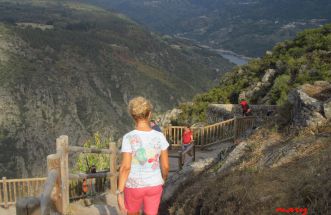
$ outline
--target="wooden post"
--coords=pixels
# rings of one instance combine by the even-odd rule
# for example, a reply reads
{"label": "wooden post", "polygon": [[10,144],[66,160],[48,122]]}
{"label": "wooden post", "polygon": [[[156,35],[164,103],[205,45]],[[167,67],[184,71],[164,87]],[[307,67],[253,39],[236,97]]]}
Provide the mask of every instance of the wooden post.
{"label": "wooden post", "polygon": [[194,144],[193,147],[193,163],[195,160],[196,147],[194,143],[192,144]]}
{"label": "wooden post", "polygon": [[203,146],[205,142],[204,131],[204,127],[201,127],[201,146]]}
{"label": "wooden post", "polygon": [[181,150],[179,153],[178,163],[180,171],[181,169],[182,171],[183,161],[183,154]]}
{"label": "wooden post", "polygon": [[237,132],[238,126],[238,120],[236,116],[234,118],[234,141],[237,139],[238,135],[238,130]]}
{"label": "wooden post", "polygon": [[7,208],[8,208],[8,193],[7,186],[6,177],[4,177],[2,178],[3,182],[3,187],[4,201],[4,207]]}
{"label": "wooden post", "polygon": [[69,198],[69,174],[68,157],[69,147],[68,140],[68,136],[63,135],[56,139],[57,152],[58,151],[62,152],[61,153],[60,165],[61,185],[61,193],[62,207],[62,211],[60,212],[65,215],[69,213],[69,203],[70,205]]}
{"label": "wooden post", "polygon": [[110,176],[110,190],[112,194],[116,194],[117,186],[117,146],[115,142],[111,142],[110,140],[109,149],[111,150],[110,159],[110,174],[111,172],[112,176]]}
{"label": "wooden post", "polygon": [[51,197],[51,199],[54,203],[55,209],[60,212],[62,213],[62,209],[61,190],[61,178],[60,174],[61,170],[60,171],[61,161],[61,156],[58,154],[52,154],[47,156],[47,160],[48,172],[49,174],[52,170],[56,170],[59,173],[55,183]]}

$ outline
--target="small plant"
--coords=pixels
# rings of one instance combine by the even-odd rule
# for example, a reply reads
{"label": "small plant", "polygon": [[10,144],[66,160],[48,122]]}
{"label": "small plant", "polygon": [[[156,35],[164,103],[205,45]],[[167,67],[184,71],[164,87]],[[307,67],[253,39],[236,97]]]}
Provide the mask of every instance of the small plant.
{"label": "small plant", "polygon": [[[110,161],[109,155],[101,154],[88,154],[82,153],[78,156],[74,170],[77,172],[89,172],[92,165],[96,166],[97,170],[102,170],[109,169],[109,159]],[[83,147],[90,148],[94,148],[92,147],[99,148],[109,148],[109,142],[107,138],[103,139],[102,139],[100,134],[101,133],[97,132],[91,138],[84,143]]]}

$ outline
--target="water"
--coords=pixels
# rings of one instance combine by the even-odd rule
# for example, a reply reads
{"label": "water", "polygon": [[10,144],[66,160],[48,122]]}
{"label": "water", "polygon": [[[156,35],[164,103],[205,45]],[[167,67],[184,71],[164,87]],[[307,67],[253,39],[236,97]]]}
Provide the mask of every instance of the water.
{"label": "water", "polygon": [[199,46],[215,52],[222,56],[222,57],[239,66],[242,65],[247,64],[248,62],[251,58],[241,55],[234,53],[233,51],[220,49],[215,49],[205,45],[199,45]]}
{"label": "water", "polygon": [[239,66],[242,65],[247,64],[248,62],[251,58],[238,54],[234,53],[233,51],[220,49],[215,49],[203,44],[200,44],[200,43],[196,41],[182,36],[176,35],[177,38],[187,40],[192,41],[197,44],[198,44],[198,46],[215,52],[222,56],[224,58],[228,60],[232,63]]}
{"label": "water", "polygon": [[230,62],[240,66],[241,65],[247,64],[249,59],[250,59],[250,58],[240,55],[237,54],[233,52],[225,50],[221,50],[218,49],[214,50],[218,53],[224,58],[230,61]]}

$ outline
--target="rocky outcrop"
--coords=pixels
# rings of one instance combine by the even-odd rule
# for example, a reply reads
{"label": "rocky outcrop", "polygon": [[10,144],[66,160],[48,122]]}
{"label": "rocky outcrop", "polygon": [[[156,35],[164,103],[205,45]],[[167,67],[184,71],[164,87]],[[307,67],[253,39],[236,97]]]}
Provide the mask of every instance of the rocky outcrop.
{"label": "rocky outcrop", "polygon": [[319,81],[312,84],[306,84],[302,86],[297,89],[291,90],[288,97],[288,100],[293,107],[292,112],[292,120],[295,126],[301,127],[305,127],[316,128],[326,123],[330,119],[330,108],[331,88],[331,84],[327,82],[323,81]]}
{"label": "rocky outcrop", "polygon": [[182,114],[182,110],[177,108],[173,108],[175,109],[169,110],[159,118],[161,118],[161,125],[162,127],[166,127],[172,123],[172,121],[176,120],[180,114],[181,112]]}
{"label": "rocky outcrop", "polygon": [[261,81],[258,82],[250,87],[246,90],[241,92],[239,96],[239,99],[247,99],[255,97],[258,95],[264,94],[263,92],[268,88],[272,86],[273,82],[274,79],[277,73],[277,70],[273,69],[267,69],[265,72],[264,76],[262,77]]}
{"label": "rocky outcrop", "polygon": [[331,99],[330,99],[326,101],[325,101],[323,105],[325,117],[330,121],[331,121]]}

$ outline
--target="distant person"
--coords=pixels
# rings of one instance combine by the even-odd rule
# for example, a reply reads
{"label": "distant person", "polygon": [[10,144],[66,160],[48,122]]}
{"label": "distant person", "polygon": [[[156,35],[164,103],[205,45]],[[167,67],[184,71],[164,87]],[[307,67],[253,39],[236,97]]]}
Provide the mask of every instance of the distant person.
{"label": "distant person", "polygon": [[241,99],[240,104],[242,108],[242,110],[243,116],[247,116],[251,115],[251,110],[248,104],[248,103],[245,99]]}
{"label": "distant person", "polygon": [[86,195],[88,192],[88,187],[86,178],[84,178],[83,181],[82,185],[82,189],[83,195]]}
{"label": "distant person", "polygon": [[96,173],[97,171],[96,172],[96,167],[97,166],[93,165],[91,167],[90,173]]}
{"label": "distant person", "polygon": [[161,118],[159,116],[156,120],[157,125],[161,125]]}
{"label": "distant person", "polygon": [[[182,150],[185,151],[193,142],[193,133],[189,125],[186,125],[184,129],[184,131],[182,137]],[[190,157],[191,156],[191,152],[189,152]]]}
{"label": "distant person", "polygon": [[151,103],[146,99],[142,97],[133,98],[129,103],[129,112],[135,122],[135,129],[124,135],[122,143],[122,160],[120,168],[117,194],[118,206],[123,213],[128,213],[128,215],[138,215],[142,207],[146,215],[157,215],[163,189],[162,186],[167,178],[169,169],[168,153],[167,149],[169,144],[163,134],[154,130],[150,126],[150,120],[152,109]]}
{"label": "distant person", "polygon": [[157,132],[162,132],[161,128],[159,126],[155,121],[156,120],[151,120],[150,123],[151,128],[154,130],[159,131]]}
{"label": "distant person", "polygon": [[[96,178],[90,178],[86,180],[88,181],[87,182],[90,188],[87,190],[90,192],[87,192],[91,195],[94,195],[96,192],[95,186],[96,182]],[[96,168],[96,166],[94,164],[91,166],[90,173],[96,174],[94,173],[97,173]]]}

